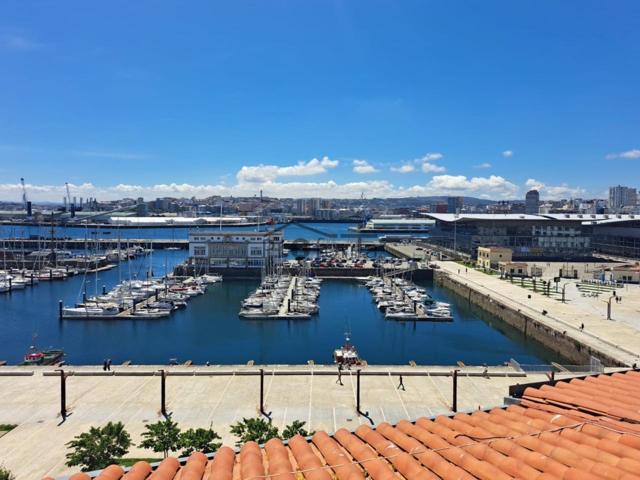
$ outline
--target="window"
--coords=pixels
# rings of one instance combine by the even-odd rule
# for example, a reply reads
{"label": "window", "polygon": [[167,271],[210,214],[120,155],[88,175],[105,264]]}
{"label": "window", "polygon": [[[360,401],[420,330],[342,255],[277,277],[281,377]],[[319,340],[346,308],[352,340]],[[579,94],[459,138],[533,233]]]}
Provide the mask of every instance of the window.
{"label": "window", "polygon": [[206,247],[204,246],[194,246],[193,251],[194,256],[199,257],[206,256]]}
{"label": "window", "polygon": [[262,256],[263,253],[261,248],[251,247],[250,250],[250,256]]}

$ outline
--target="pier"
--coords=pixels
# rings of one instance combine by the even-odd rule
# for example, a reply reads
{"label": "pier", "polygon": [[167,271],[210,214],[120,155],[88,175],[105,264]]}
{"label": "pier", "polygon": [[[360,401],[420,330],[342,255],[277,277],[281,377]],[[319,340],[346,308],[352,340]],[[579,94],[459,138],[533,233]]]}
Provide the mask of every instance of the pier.
{"label": "pier", "polygon": [[[161,399],[161,370],[166,372],[166,392],[165,409],[183,429],[210,426],[221,435],[224,444],[232,445],[236,439],[229,431],[230,425],[243,418],[259,417],[261,408],[279,429],[294,420],[306,421],[306,429],[333,432],[342,427],[353,430],[362,424],[369,425],[453,412],[453,371],[457,369],[456,410],[462,412],[494,407],[503,403],[511,385],[549,380],[546,374],[525,372],[511,366],[481,367],[477,366],[362,366],[360,409],[368,417],[357,413],[357,370],[345,370],[342,374],[342,385],[336,382],[337,370],[334,365],[192,366],[113,366],[111,371],[104,372],[101,366],[69,366],[64,368],[66,379],[66,418],[60,416],[61,399],[60,372],[53,367],[0,367],[0,423],[17,424],[16,428],[0,438],[4,465],[12,470],[19,480],[32,480],[48,475],[56,477],[74,470],[65,466],[66,442],[93,426],[102,425],[109,421],[122,421],[135,444],[139,443],[145,425],[163,419]],[[152,453],[136,446],[131,449],[129,457],[155,457]],[[405,390],[398,390],[399,374],[403,376]],[[262,406],[260,385],[261,369],[264,386]],[[556,373],[556,379],[573,376],[566,373]]]}
{"label": "pier", "polygon": [[[138,246],[144,248],[165,249],[169,248],[187,250],[190,242],[186,239],[176,239],[104,238],[97,239],[91,238],[84,239],[80,238],[69,238],[59,237],[54,239],[48,238],[11,238],[3,239],[2,243],[7,251],[28,252],[39,250],[49,250],[53,248],[75,250],[89,248],[94,249],[97,245],[101,250]],[[382,250],[384,245],[381,241],[374,239],[332,239],[308,240],[304,239],[284,240],[284,247],[293,250],[319,250],[328,248],[339,249],[345,249],[353,245],[360,244],[363,248],[373,250]],[[12,245],[16,248],[6,248],[7,245]]]}
{"label": "pier", "polygon": [[[640,285],[630,285],[611,293],[604,299],[581,296],[578,286],[579,282],[566,280],[565,302],[561,302],[561,297],[548,295],[541,289],[535,292],[522,287],[517,280],[513,283],[451,261],[438,262],[435,277],[437,283],[452,290],[467,299],[470,304],[474,304],[494,315],[522,332],[526,337],[531,338],[576,363],[589,362],[592,357],[600,360],[603,364],[613,366],[625,366],[640,365],[640,323],[636,312],[640,309]],[[622,297],[621,305],[611,306],[614,296]]]}

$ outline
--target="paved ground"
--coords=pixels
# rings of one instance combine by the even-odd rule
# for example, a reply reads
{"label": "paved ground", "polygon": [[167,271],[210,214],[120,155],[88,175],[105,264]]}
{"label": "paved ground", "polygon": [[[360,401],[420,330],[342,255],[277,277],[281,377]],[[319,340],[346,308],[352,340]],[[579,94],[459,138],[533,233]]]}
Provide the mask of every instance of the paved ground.
{"label": "paved ground", "polygon": [[[40,479],[46,474],[57,476],[70,472],[64,464],[65,443],[91,426],[103,424],[108,421],[123,421],[136,443],[146,423],[160,420],[160,377],[150,375],[160,367],[131,367],[114,367],[115,373],[129,376],[102,376],[101,367],[72,367],[76,374],[67,379],[68,408],[72,414],[63,422],[59,414],[60,402],[59,377],[42,375],[51,368],[36,368],[32,376],[3,376],[10,372],[25,371],[24,367],[0,367],[0,423],[13,423],[19,426],[0,439],[1,461],[21,479]],[[412,419],[451,411],[452,379],[448,374],[455,367],[365,367],[361,379],[361,409],[369,414],[370,420],[356,413],[356,376],[354,370],[343,374],[343,386],[338,385],[335,366],[265,366],[265,409],[279,428],[295,419],[305,420],[310,429],[332,432],[341,427],[352,429],[363,423]],[[259,379],[257,367],[171,367],[167,382],[167,408],[182,428],[211,426],[223,436],[225,444],[234,445],[235,439],[229,433],[229,425],[242,418],[256,416],[259,411]],[[492,367],[488,378],[482,375],[482,367],[465,367],[458,380],[458,410],[466,410],[501,405],[511,384],[545,380],[547,376],[540,374],[526,376],[507,367]],[[133,457],[154,457],[158,455],[135,448],[129,454]],[[402,372],[406,390],[397,390],[398,376]],[[194,376],[194,372],[214,374]]]}
{"label": "paved ground", "polygon": [[[583,296],[577,286],[577,281],[563,280],[560,285],[567,283],[566,294],[567,303],[563,303],[552,297],[548,297],[520,286],[516,279],[513,283],[501,279],[495,275],[489,275],[471,268],[467,269],[456,262],[436,262],[442,270],[458,281],[469,285],[476,290],[499,300],[515,309],[521,309],[534,316],[539,321],[548,325],[558,331],[566,331],[568,335],[630,365],[640,362],[640,287],[633,285],[627,286],[615,294],[622,297],[622,303],[618,304],[612,301],[612,320],[607,320],[607,302],[612,295],[603,293],[598,297]],[[547,315],[542,315],[543,310],[548,311]]]}

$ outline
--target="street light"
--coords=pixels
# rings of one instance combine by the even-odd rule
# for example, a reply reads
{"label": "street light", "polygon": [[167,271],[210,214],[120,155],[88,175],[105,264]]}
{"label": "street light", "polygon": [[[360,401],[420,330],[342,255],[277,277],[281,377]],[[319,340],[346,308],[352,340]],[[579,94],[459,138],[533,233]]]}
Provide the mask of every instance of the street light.
{"label": "street light", "polygon": [[613,295],[608,299],[607,304],[607,320],[611,320],[611,300],[616,297]]}
{"label": "street light", "polygon": [[562,289],[562,303],[565,303],[565,292],[566,286],[570,284],[572,282],[567,282],[563,284]]}

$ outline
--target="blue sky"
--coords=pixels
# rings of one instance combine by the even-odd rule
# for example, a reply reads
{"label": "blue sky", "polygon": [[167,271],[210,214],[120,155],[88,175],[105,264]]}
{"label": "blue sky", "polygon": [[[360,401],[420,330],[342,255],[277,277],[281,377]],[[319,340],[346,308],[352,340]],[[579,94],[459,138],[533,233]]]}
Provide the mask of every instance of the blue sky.
{"label": "blue sky", "polygon": [[186,2],[153,0],[96,2],[6,0],[0,6],[0,199],[19,199],[18,180],[24,175],[35,199],[60,199],[65,180],[71,183],[76,194],[109,198],[140,194],[150,198],[164,195],[255,194],[262,188],[266,194],[285,196],[395,196],[451,193],[496,198],[520,197],[529,186],[540,187],[543,198],[602,195],[610,184],[634,184],[640,176],[640,3],[636,1],[324,1]]}

